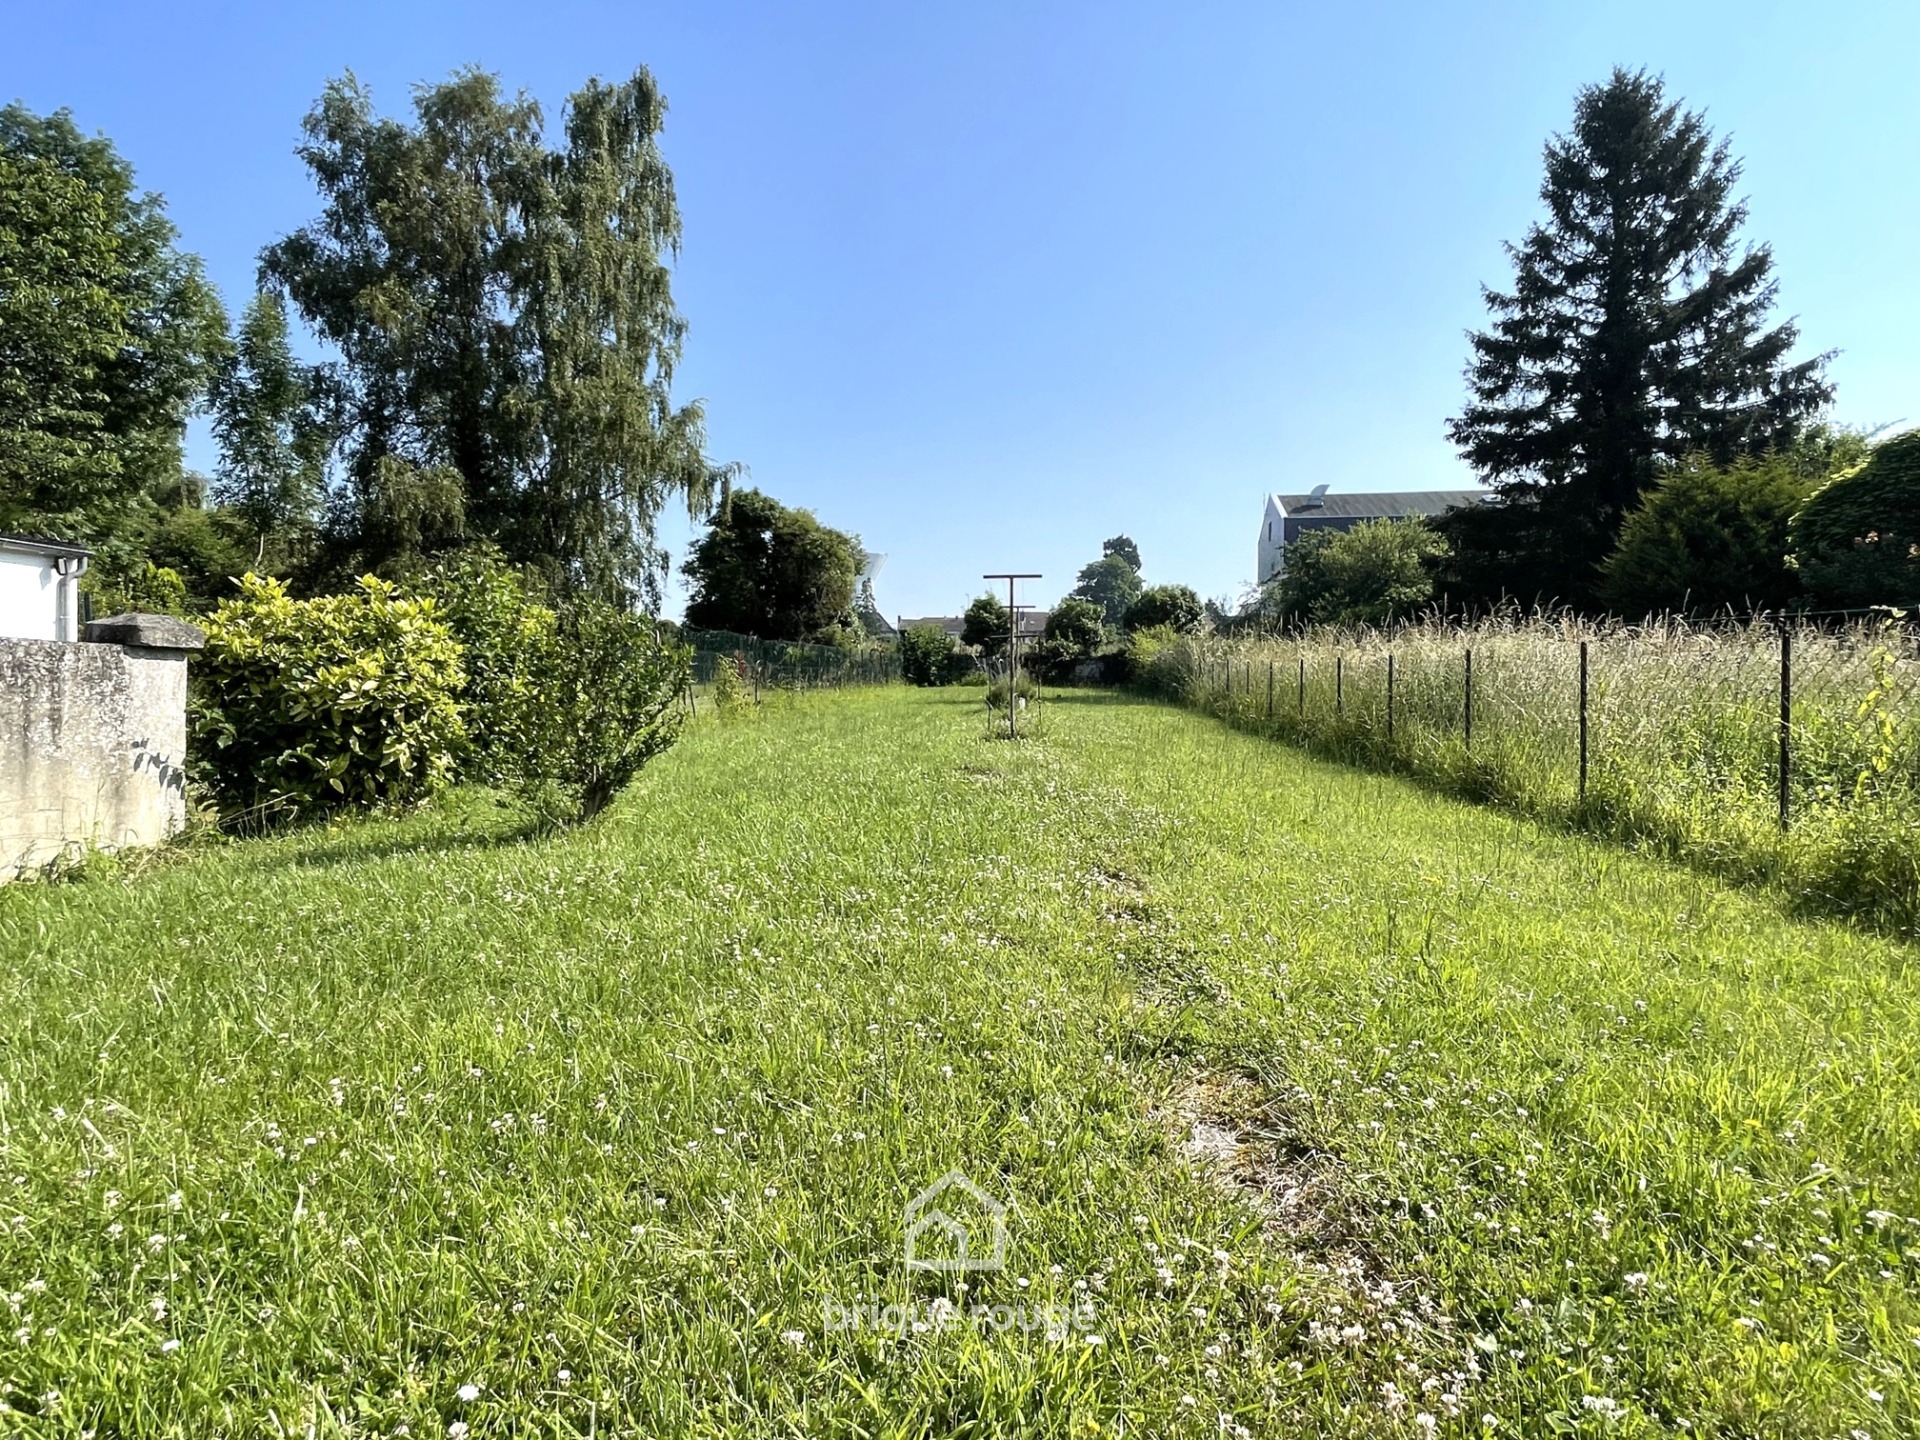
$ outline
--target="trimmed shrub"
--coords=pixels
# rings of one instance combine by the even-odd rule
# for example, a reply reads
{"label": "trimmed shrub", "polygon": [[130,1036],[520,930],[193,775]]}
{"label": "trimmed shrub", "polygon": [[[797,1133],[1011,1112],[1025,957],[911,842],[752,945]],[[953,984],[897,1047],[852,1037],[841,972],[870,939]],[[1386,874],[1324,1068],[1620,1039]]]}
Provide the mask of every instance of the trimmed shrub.
{"label": "trimmed shrub", "polygon": [[1188,638],[1168,624],[1136,630],[1129,635],[1124,652],[1126,681],[1143,689],[1170,697],[1180,697],[1195,671],[1193,647],[1182,642]]}
{"label": "trimmed shrub", "polygon": [[958,678],[959,671],[954,662],[957,653],[950,637],[938,626],[916,626],[903,633],[899,641],[902,678],[909,684],[925,687],[946,685]]}
{"label": "trimmed shrub", "polygon": [[463,777],[502,787],[521,785],[541,777],[550,740],[551,704],[545,685],[562,658],[557,654],[557,618],[535,583],[489,548],[475,548],[440,563],[412,586],[415,593],[432,597],[438,615],[460,644],[465,678],[459,696],[466,736],[460,759]]}
{"label": "trimmed shrub", "polygon": [[1813,488],[1787,453],[1717,466],[1695,455],[1651,486],[1623,523],[1616,548],[1603,567],[1602,599],[1629,619],[1651,614],[1783,608],[1800,594],[1800,580],[1787,561],[1789,520]]}
{"label": "trimmed shrub", "polygon": [[421,797],[449,780],[465,737],[458,697],[465,680],[458,643],[429,598],[406,598],[393,586],[369,576],[345,594],[295,601],[279,581],[250,574],[239,580],[239,595],[221,603],[207,621],[207,649],[196,659],[190,721],[199,775],[223,810],[306,810],[341,805],[403,802]]}
{"label": "trimmed shrub", "polygon": [[1178,632],[1189,632],[1198,628],[1204,614],[1202,603],[1194,590],[1184,585],[1164,585],[1148,588],[1127,608],[1122,624],[1128,632],[1167,626]]}
{"label": "trimmed shrub", "polygon": [[1839,474],[1815,492],[1791,522],[1791,536],[1802,581],[1816,605],[1825,608],[1859,608],[1877,605],[1908,606],[1920,600],[1920,431],[1910,432],[1878,445],[1864,464]]}
{"label": "trimmed shrub", "polygon": [[540,771],[542,779],[561,788],[580,819],[589,818],[605,807],[651,758],[669,748],[678,735],[683,715],[678,704],[691,682],[691,649],[663,638],[652,623],[597,600],[580,599],[563,606],[557,614],[556,662],[542,691],[552,715]]}

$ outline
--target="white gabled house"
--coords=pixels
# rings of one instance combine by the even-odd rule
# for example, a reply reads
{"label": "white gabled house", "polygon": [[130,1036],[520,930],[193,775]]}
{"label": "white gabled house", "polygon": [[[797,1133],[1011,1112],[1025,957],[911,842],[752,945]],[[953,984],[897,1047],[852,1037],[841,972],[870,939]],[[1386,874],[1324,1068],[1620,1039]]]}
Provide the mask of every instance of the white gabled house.
{"label": "white gabled house", "polygon": [[1453,509],[1487,502],[1492,492],[1477,489],[1410,492],[1356,492],[1333,495],[1324,483],[1305,495],[1268,495],[1258,548],[1257,581],[1263,585],[1284,573],[1287,546],[1312,529],[1347,530],[1368,519],[1435,518]]}
{"label": "white gabled house", "polygon": [[85,573],[91,553],[86,547],[57,541],[0,533],[0,638],[54,641],[78,641],[82,638],[79,617],[79,577]]}

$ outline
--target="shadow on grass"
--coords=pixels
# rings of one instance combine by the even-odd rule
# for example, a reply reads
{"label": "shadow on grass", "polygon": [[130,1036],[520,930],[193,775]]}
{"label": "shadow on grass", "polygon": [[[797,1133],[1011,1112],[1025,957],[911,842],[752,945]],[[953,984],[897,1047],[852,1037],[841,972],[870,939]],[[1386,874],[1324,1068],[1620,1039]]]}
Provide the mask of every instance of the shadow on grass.
{"label": "shadow on grass", "polygon": [[496,849],[523,844],[555,833],[554,825],[509,796],[486,789],[457,790],[409,813],[319,817],[284,828],[232,839],[229,860],[248,870],[326,868],[411,856],[427,856]]}

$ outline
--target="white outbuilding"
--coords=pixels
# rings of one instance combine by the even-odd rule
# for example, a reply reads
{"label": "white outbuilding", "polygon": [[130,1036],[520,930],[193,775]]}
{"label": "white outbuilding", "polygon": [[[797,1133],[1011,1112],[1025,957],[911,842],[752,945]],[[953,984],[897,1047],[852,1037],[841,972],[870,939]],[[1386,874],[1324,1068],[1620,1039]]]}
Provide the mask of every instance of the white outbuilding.
{"label": "white outbuilding", "polygon": [[1476,489],[1409,492],[1355,492],[1330,495],[1328,485],[1320,484],[1304,495],[1268,495],[1258,548],[1257,579],[1263,585],[1285,573],[1286,548],[1308,531],[1320,529],[1346,530],[1370,519],[1436,518],[1450,510],[1486,502],[1491,492]]}
{"label": "white outbuilding", "polygon": [[86,547],[52,540],[0,533],[0,638],[78,642],[82,637],[79,615],[79,580],[87,568],[91,552]]}

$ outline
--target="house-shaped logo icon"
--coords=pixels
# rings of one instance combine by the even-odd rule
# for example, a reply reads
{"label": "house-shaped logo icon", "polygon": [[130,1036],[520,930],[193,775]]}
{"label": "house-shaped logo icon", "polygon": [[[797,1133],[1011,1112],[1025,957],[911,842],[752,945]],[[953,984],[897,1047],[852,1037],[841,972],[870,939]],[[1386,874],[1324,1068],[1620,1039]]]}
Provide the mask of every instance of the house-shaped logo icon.
{"label": "house-shaped logo icon", "polygon": [[904,1260],[908,1270],[938,1271],[998,1270],[1004,1267],[1007,1241],[1006,1207],[956,1169],[946,1174],[912,1198],[905,1210]]}

